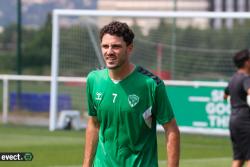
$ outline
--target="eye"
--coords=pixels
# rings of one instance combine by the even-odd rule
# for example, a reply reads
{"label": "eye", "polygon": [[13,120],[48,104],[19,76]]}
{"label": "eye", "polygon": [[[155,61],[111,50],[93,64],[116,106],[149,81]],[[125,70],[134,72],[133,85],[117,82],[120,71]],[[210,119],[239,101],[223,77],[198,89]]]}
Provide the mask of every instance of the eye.
{"label": "eye", "polygon": [[104,45],[103,43],[102,48],[107,49],[109,48],[109,45],[105,44]]}
{"label": "eye", "polygon": [[114,49],[118,49],[122,47],[123,46],[119,44],[116,44],[112,45],[113,50]]}

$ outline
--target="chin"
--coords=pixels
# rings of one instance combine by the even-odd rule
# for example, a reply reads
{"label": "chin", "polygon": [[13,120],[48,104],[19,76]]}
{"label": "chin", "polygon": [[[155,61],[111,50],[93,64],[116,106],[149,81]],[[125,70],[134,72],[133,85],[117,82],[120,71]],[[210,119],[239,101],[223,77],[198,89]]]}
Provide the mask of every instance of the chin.
{"label": "chin", "polygon": [[119,68],[118,66],[107,66],[108,69],[114,69],[112,70]]}
{"label": "chin", "polygon": [[107,65],[105,66],[109,69],[116,69],[120,67],[117,65]]}

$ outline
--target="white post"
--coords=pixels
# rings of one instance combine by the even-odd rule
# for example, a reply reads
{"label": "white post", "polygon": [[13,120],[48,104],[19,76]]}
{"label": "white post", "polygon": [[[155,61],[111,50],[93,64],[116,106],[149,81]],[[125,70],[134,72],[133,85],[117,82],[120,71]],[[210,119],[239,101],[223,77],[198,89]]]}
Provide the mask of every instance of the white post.
{"label": "white post", "polygon": [[51,73],[51,84],[50,103],[50,120],[49,129],[50,131],[54,131],[56,129],[57,111],[57,94],[58,90],[57,86],[58,70],[58,66],[59,62],[58,60],[58,56],[59,50],[58,52],[59,40],[59,31],[58,16],[54,10],[53,15],[53,23],[52,36],[52,54]]}
{"label": "white post", "polygon": [[163,44],[162,43],[158,43],[157,46],[157,74],[159,77],[163,77],[161,76],[162,66],[162,60],[163,48]]}
{"label": "white post", "polygon": [[5,125],[8,121],[8,80],[7,76],[4,76],[3,79],[3,110],[2,121]]}
{"label": "white post", "polygon": [[[238,0],[238,11],[243,12],[245,9],[245,5],[246,5],[244,1],[245,0]],[[244,23],[244,20],[243,19],[239,19],[239,23],[242,24]]]}
{"label": "white post", "polygon": [[[228,0],[227,3],[227,5],[226,10],[230,12],[232,12],[234,10],[233,7],[234,3],[233,5],[233,0]],[[227,20],[226,18],[226,25],[228,29],[231,29],[233,26],[233,19],[232,18],[228,18]]]}
{"label": "white post", "polygon": [[[218,12],[222,10],[222,1],[220,0],[216,0],[214,1],[215,5],[215,11]],[[215,28],[220,29],[222,25],[222,20],[220,18],[216,18],[215,20],[214,18],[214,24]]]}

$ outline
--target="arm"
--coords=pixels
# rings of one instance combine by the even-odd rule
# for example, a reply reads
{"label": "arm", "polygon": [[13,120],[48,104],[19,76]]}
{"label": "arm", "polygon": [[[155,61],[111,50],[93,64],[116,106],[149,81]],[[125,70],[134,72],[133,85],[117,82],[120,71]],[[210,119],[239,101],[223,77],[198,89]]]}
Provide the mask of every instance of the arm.
{"label": "arm", "polygon": [[85,143],[85,152],[84,156],[83,167],[91,167],[92,165],[95,154],[98,141],[98,136],[99,128],[100,126],[98,121],[97,118],[92,116],[88,120],[86,132]]}
{"label": "arm", "polygon": [[224,90],[224,97],[223,95],[224,100],[227,100],[229,96],[229,87],[227,86]]}
{"label": "arm", "polygon": [[165,132],[166,142],[167,149],[168,163],[168,167],[177,167],[179,166],[180,150],[180,133],[177,125],[175,119],[173,119],[169,122],[164,124],[163,127]]}
{"label": "arm", "polygon": [[244,89],[247,94],[246,99],[246,103],[247,101],[248,106],[250,106],[250,76],[246,77],[243,81],[243,87]]}
{"label": "arm", "polygon": [[250,105],[250,87],[247,91],[247,103],[249,107]]}

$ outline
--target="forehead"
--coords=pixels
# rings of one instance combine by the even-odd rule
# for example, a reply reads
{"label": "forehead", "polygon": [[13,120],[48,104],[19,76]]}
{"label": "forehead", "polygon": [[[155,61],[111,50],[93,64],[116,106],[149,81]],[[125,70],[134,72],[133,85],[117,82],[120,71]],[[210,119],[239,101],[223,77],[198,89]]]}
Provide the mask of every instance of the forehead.
{"label": "forehead", "polygon": [[102,45],[104,43],[125,43],[125,40],[124,42],[123,37],[119,37],[115,35],[105,34],[104,34],[102,38],[102,43],[101,41]]}

